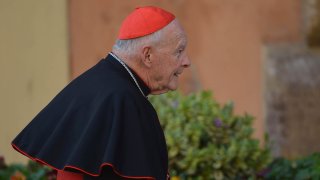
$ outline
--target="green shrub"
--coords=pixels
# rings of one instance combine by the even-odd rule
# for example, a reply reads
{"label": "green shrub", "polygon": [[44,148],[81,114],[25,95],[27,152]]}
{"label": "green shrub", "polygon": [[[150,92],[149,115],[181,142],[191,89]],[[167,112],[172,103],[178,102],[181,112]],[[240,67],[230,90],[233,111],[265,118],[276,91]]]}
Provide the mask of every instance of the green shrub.
{"label": "green shrub", "polygon": [[198,180],[221,179],[257,179],[257,173],[268,165],[271,160],[270,150],[265,147],[260,148],[259,141],[252,138],[253,129],[252,124],[253,118],[247,114],[239,116],[233,114],[233,104],[231,103],[221,106],[213,99],[210,92],[205,92],[184,96],[176,92],[172,92],[159,96],[150,97],[150,100],[157,110],[166,138],[168,148],[170,172],[172,176],[177,176],[181,179],[194,179]]}
{"label": "green shrub", "polygon": [[8,179],[15,180],[46,180],[55,179],[56,177],[55,172],[49,168],[33,161],[28,161],[27,165],[19,164],[11,164],[9,165],[5,164],[4,159],[3,157],[0,157],[0,180],[10,180]]}
{"label": "green shrub", "polygon": [[295,160],[288,160],[284,158],[279,158],[274,161],[270,166],[269,168],[269,172],[267,174],[265,179],[270,180],[319,180],[320,178],[320,153],[314,153],[314,154]]}

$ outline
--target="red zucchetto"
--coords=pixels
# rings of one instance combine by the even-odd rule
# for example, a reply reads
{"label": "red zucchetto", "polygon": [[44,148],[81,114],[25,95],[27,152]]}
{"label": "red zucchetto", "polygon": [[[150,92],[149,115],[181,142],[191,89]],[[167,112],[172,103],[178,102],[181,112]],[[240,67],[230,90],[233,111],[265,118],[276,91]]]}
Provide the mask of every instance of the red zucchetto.
{"label": "red zucchetto", "polygon": [[161,29],[167,25],[176,18],[175,17],[172,13],[171,13],[164,10],[160,8],[151,6],[148,6],[144,7],[139,7],[134,10],[131,14],[129,14],[123,22],[120,28],[118,39],[123,39],[121,40],[137,38],[148,35],[157,31]]}

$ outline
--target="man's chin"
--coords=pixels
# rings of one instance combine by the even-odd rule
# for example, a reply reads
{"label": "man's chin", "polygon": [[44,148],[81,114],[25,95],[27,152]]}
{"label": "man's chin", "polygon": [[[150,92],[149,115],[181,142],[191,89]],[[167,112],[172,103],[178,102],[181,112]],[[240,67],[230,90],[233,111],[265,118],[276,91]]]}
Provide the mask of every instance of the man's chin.
{"label": "man's chin", "polygon": [[170,85],[168,89],[171,91],[174,91],[178,89],[178,82],[174,83],[171,87]]}
{"label": "man's chin", "polygon": [[158,95],[166,93],[170,91],[174,91],[178,88],[169,88],[165,89],[152,91],[151,92],[150,94],[154,95]]}
{"label": "man's chin", "polygon": [[167,90],[163,90],[151,91],[151,93],[149,94],[154,95],[158,95],[163,94],[169,91],[169,89]]}
{"label": "man's chin", "polygon": [[173,91],[177,90],[178,86],[178,83],[177,83],[167,86],[167,88],[155,90],[151,90],[150,94],[155,95],[163,94],[169,92],[169,91]]}

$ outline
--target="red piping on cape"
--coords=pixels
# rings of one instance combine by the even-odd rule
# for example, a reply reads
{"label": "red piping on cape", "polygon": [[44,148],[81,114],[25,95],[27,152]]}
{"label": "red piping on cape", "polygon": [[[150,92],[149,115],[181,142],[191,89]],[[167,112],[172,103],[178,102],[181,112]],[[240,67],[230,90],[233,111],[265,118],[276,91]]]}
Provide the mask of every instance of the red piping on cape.
{"label": "red piping on cape", "polygon": [[32,157],[23,151],[14,144],[12,142],[12,147],[19,152],[32,160],[36,161],[48,166],[53,169],[57,170],[65,170],[65,168],[71,168],[82,172],[87,174],[91,176],[95,176],[97,177],[101,173],[101,169],[105,166],[110,166],[115,173],[120,176],[125,178],[138,179],[146,179],[157,180],[153,177],[147,177],[127,176],[123,175],[119,172],[116,169],[113,164],[109,163],[102,163],[100,166],[99,170],[99,174],[93,174],[86,171],[80,168],[72,166],[67,165],[62,169],[55,168],[55,167],[47,163],[40,159]]}

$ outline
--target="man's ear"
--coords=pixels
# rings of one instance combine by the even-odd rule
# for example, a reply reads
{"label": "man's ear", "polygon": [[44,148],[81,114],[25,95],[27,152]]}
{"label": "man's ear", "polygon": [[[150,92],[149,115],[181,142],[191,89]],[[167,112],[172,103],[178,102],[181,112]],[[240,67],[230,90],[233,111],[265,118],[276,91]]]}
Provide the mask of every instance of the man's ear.
{"label": "man's ear", "polygon": [[146,46],[144,47],[143,47],[141,55],[142,63],[149,68],[151,67],[152,63],[151,47],[150,46]]}

